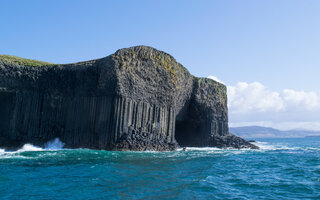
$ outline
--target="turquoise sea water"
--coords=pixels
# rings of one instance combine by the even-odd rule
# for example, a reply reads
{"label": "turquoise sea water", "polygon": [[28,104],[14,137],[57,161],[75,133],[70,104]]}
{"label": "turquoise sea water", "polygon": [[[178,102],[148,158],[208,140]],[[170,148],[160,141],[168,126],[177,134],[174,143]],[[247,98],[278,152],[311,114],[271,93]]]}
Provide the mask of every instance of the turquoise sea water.
{"label": "turquoise sea water", "polygon": [[0,199],[149,199],[278,199],[320,199],[320,138],[302,138],[298,139],[258,139],[261,150],[221,150],[213,148],[187,148],[187,151],[159,152],[112,152],[82,149],[72,150],[52,150],[37,148],[31,145],[25,145],[23,149],[16,152],[6,152],[0,149]]}

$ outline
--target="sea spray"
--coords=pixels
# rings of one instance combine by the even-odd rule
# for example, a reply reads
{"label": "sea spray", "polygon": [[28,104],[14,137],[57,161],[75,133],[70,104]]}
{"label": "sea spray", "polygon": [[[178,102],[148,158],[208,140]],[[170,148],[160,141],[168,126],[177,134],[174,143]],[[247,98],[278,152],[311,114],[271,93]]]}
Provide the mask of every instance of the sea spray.
{"label": "sea spray", "polygon": [[62,142],[61,142],[59,138],[55,138],[54,140],[47,142],[44,146],[46,150],[59,150],[63,149],[63,148],[65,144]]}
{"label": "sea spray", "polygon": [[40,151],[57,150],[62,150],[65,144],[62,142],[61,142],[59,138],[56,138],[44,144],[44,148],[37,146],[34,145],[29,143],[23,145],[22,148],[21,148],[16,151],[7,151],[4,149],[0,149],[0,154],[12,154],[24,152]]}

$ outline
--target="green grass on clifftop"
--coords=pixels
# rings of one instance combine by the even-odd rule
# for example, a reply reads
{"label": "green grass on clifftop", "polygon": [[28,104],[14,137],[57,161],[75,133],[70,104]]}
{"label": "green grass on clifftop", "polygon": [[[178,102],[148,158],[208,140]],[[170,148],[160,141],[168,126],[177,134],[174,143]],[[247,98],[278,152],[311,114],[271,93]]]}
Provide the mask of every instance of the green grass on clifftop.
{"label": "green grass on clifftop", "polygon": [[21,58],[16,56],[6,55],[0,55],[0,60],[2,60],[11,63],[15,63],[20,65],[29,66],[42,66],[53,65],[53,63],[46,62],[40,61],[29,59]]}

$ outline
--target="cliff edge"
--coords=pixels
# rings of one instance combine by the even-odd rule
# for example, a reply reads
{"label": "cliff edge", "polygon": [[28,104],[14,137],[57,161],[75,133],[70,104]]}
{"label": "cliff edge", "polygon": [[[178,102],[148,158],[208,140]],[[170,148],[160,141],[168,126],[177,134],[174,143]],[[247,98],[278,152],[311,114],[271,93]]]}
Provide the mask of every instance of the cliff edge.
{"label": "cliff edge", "polygon": [[222,84],[210,79],[194,77],[169,54],[147,46],[137,46],[119,50],[110,56],[100,59],[77,63],[60,65],[8,56],[0,56],[0,148],[18,148],[26,143],[30,143],[41,146],[46,142],[58,137],[69,148],[85,148],[115,150],[173,150],[180,146],[232,148],[258,148],[240,138],[229,133],[226,87]]}

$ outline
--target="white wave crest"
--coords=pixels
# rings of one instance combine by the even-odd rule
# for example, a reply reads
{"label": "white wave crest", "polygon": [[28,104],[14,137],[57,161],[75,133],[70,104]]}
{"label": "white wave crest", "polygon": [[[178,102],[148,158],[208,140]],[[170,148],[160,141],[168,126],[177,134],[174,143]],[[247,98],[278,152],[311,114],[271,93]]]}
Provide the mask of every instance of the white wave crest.
{"label": "white wave crest", "polygon": [[284,144],[278,143],[274,143],[262,142],[257,141],[251,143],[259,147],[261,149],[255,149],[245,148],[241,149],[227,148],[222,148],[224,149],[213,147],[190,147],[180,148],[176,150],[180,152],[184,151],[188,152],[189,151],[194,151],[213,152],[217,152],[215,153],[224,152],[231,152],[235,154],[244,152],[249,151],[264,151],[269,150],[267,151],[278,150],[311,150],[316,151],[320,150],[320,148],[310,147],[291,147]]}
{"label": "white wave crest", "polygon": [[290,147],[280,143],[276,144],[271,144],[267,142],[260,142],[256,141],[258,142],[253,142],[253,144],[254,144],[260,148],[260,150],[302,150],[319,151],[320,149],[320,148],[310,147]]}
{"label": "white wave crest", "polygon": [[31,144],[25,144],[22,148],[17,151],[18,152],[34,151],[42,151],[45,150],[40,147],[36,146],[35,146]]}
{"label": "white wave crest", "polygon": [[4,149],[0,149],[0,154],[12,154],[24,152],[37,151],[45,151],[58,150],[62,150],[64,146],[64,143],[59,140],[61,139],[58,138],[54,138],[56,139],[50,141],[46,143],[45,142],[44,148],[27,143],[28,144],[22,145],[24,146],[16,151],[7,151]]}
{"label": "white wave crest", "polygon": [[298,148],[295,147],[288,147],[284,145],[280,144],[271,144],[267,142],[263,142],[255,141],[257,142],[253,142],[251,143],[257,146],[262,150],[294,150]]}
{"label": "white wave crest", "polygon": [[42,151],[44,150],[40,147],[35,146],[31,144],[25,144],[22,148],[16,151],[7,151],[4,149],[0,149],[0,159],[10,159],[14,158],[15,159],[19,158],[24,159],[29,159],[29,157],[24,156],[19,153],[31,151]]}
{"label": "white wave crest", "polygon": [[33,157],[29,157],[22,154],[20,154],[24,152],[43,151],[53,151],[62,150],[64,145],[65,144],[58,139],[60,138],[56,138],[46,143],[45,142],[44,148],[37,146],[27,143],[29,144],[22,145],[24,146],[16,151],[7,151],[4,149],[0,149],[0,159],[23,158],[24,159],[30,159]]}
{"label": "white wave crest", "polygon": [[186,147],[184,148],[178,148],[177,151],[212,151],[223,150],[215,147]]}

